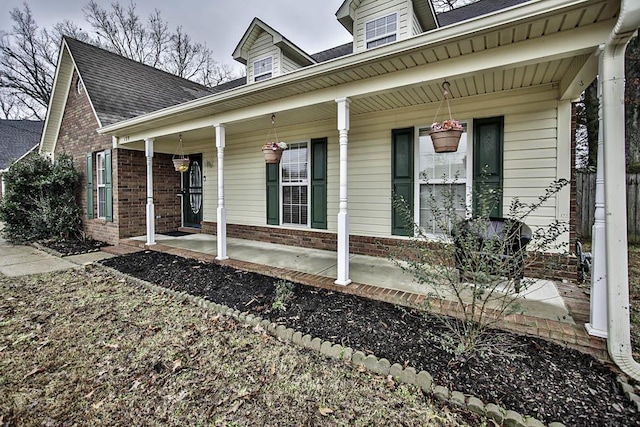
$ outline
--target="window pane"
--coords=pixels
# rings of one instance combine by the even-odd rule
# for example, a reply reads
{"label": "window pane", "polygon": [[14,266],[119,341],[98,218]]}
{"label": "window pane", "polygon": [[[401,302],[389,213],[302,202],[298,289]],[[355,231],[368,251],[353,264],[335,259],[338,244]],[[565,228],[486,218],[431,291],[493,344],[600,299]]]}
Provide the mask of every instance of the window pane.
{"label": "window pane", "polygon": [[283,187],[283,223],[306,225],[308,220],[308,187],[306,186],[287,186]]}
{"label": "window pane", "polygon": [[105,191],[105,187],[103,186],[98,188],[98,217],[100,218],[104,218],[106,213],[106,204]]}
{"label": "window pane", "polygon": [[[420,187],[420,225],[427,233],[434,234],[449,234],[454,222],[464,219],[466,210],[465,207],[465,184],[422,184]],[[454,204],[449,208],[445,207],[445,202],[450,200]]]}
{"label": "window pane", "polygon": [[467,174],[467,133],[463,132],[459,143],[458,150],[453,153],[435,153],[432,142],[427,130],[421,129],[419,138],[420,150],[420,179],[442,179],[455,180],[459,182],[466,182]]}

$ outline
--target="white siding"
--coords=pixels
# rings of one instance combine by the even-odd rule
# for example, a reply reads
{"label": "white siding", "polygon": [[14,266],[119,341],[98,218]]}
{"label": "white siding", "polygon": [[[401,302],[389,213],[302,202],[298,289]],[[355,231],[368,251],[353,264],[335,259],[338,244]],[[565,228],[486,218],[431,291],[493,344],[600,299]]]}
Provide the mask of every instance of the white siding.
{"label": "white siding", "polygon": [[282,68],[282,74],[284,74],[298,69],[302,67],[289,58],[283,54],[281,60],[282,60],[282,64],[281,70]]}
{"label": "white siding", "polygon": [[366,39],[365,28],[366,22],[393,13],[398,13],[398,40],[406,39],[412,35],[413,27],[413,13],[409,6],[410,0],[363,0],[356,11],[356,17],[354,25],[354,41],[355,53],[366,50],[365,37]]}
{"label": "white siding", "polygon": [[249,50],[247,65],[247,82],[253,83],[254,79],[253,67],[254,61],[262,59],[271,56],[273,59],[272,65],[273,63],[272,77],[279,76],[281,69],[280,67],[281,59],[280,49],[273,45],[273,38],[270,34],[263,32],[254,43]]}
{"label": "white siding", "polygon": [[[526,202],[535,202],[557,175],[556,152],[557,92],[548,88],[544,90],[528,90],[512,91],[509,97],[497,95],[472,97],[461,102],[455,99],[451,106],[455,117],[472,123],[472,119],[504,115],[505,128],[504,143],[504,204],[506,212],[514,196]],[[348,187],[348,204],[351,234],[381,237],[391,235],[391,129],[428,125],[434,120],[437,104],[370,114],[352,115],[348,149],[349,166]],[[266,224],[265,166],[260,147],[264,143],[268,130],[262,133],[228,135],[225,156],[225,198],[229,223],[261,226]],[[328,230],[335,233],[339,198],[339,157],[338,134],[334,120],[311,125],[277,129],[279,138],[287,142],[298,142],[320,137],[328,137]],[[205,221],[214,221],[217,196],[215,146],[213,141],[200,144],[205,160]],[[526,222],[533,226],[549,223],[556,215],[556,203],[553,199]],[[214,169],[209,168],[207,161],[214,158]]]}

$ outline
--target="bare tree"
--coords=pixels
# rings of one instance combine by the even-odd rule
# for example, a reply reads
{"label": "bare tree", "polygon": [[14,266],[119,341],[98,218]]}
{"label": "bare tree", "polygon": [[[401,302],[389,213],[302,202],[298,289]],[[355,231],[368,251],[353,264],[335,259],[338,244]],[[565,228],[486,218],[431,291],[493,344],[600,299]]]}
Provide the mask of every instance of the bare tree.
{"label": "bare tree", "polygon": [[125,8],[117,2],[111,3],[111,10],[106,10],[95,1],[91,0],[83,10],[92,33],[83,30],[74,23],[66,20],[57,24],[50,30],[39,28],[27,3],[20,9],[16,8],[10,12],[13,25],[11,32],[0,31],[0,113],[5,118],[29,118],[44,119],[49,102],[62,35],[66,35],[101,47],[126,57],[195,81],[208,86],[214,86],[235,77],[231,67],[217,62],[213,59],[211,50],[201,43],[195,43],[179,26],[173,34],[169,31],[167,22],[162,19],[160,11],[156,10],[150,15],[147,22],[143,22],[136,13],[136,5],[132,2]]}
{"label": "bare tree", "polygon": [[432,0],[433,5],[436,11],[436,12],[440,13],[452,10],[459,7],[479,1],[480,0]]}
{"label": "bare tree", "polygon": [[26,117],[42,119],[49,100],[50,93],[55,67],[55,53],[58,49],[58,40],[51,34],[45,30],[39,29],[26,2],[23,9],[14,9],[10,14],[14,23],[11,36],[3,31],[0,35],[0,87],[4,105],[10,105],[23,111]]}
{"label": "bare tree", "polygon": [[167,23],[160,16],[160,12],[156,9],[150,17],[147,26],[142,22],[136,12],[136,5],[132,1],[126,9],[117,2],[111,3],[111,11],[105,9],[96,2],[91,0],[83,9],[87,21],[95,32],[94,44],[98,45],[120,55],[148,65],[156,67],[161,64],[162,56],[170,39]]}
{"label": "bare tree", "polygon": [[145,25],[137,15],[135,3],[131,2],[126,9],[116,2],[111,3],[111,11],[106,10],[94,0],[90,1],[84,9],[86,18],[96,34],[95,44],[123,56],[164,70],[184,78],[209,86],[217,85],[233,77],[230,67],[219,64],[213,59],[211,50],[203,44],[194,42],[189,35],[184,32],[182,26],[178,26],[173,34],[169,32],[167,22],[162,19],[160,11],[156,9],[149,17],[148,21]]}

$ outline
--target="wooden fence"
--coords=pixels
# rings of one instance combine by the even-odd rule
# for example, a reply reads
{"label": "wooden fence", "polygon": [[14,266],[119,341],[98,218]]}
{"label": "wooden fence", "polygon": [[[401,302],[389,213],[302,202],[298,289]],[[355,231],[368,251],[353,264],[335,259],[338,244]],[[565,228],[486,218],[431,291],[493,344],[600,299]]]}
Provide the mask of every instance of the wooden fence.
{"label": "wooden fence", "polygon": [[[594,222],[595,201],[596,173],[577,173],[576,187],[577,195],[577,207],[576,230],[578,237],[583,240],[587,238],[591,237],[591,228]],[[640,174],[627,174],[627,222],[628,238],[629,242],[640,242]]]}

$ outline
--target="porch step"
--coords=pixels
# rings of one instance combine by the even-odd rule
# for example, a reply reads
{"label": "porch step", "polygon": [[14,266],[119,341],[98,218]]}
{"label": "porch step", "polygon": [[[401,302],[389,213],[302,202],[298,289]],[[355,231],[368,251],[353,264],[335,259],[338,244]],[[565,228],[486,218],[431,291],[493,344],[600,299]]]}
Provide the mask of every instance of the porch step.
{"label": "porch step", "polygon": [[200,228],[188,227],[180,227],[179,226],[178,231],[182,232],[195,234],[199,234],[202,232]]}

